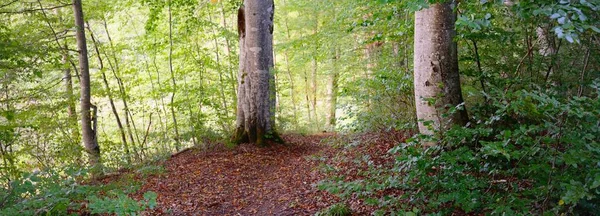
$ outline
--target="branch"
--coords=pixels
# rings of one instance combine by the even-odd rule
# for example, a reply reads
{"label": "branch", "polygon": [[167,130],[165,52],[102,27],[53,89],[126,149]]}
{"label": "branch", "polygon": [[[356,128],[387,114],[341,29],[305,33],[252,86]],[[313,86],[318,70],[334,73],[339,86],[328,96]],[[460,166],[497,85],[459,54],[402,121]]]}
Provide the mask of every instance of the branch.
{"label": "branch", "polygon": [[71,6],[71,4],[67,4],[65,5],[54,6],[52,7],[46,8],[28,9],[23,10],[19,11],[0,11],[0,14],[14,14],[27,13],[39,11],[50,10],[60,8],[67,7]]}
{"label": "branch", "polygon": [[11,5],[19,1],[20,0],[14,0],[14,1],[1,5],[0,4],[0,8],[3,8]]}

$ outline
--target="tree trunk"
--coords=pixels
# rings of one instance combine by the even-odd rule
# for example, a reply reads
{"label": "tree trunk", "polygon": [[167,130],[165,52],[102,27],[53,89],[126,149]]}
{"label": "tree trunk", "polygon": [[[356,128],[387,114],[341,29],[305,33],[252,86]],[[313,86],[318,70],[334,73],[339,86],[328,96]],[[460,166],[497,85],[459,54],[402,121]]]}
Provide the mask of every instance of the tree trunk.
{"label": "tree trunk", "polygon": [[[127,101],[128,96],[127,95],[126,88],[121,78],[118,74],[120,74],[120,69],[117,57],[116,50],[112,38],[108,29],[107,23],[105,19],[103,19],[103,26],[105,31],[112,51],[112,55],[114,64],[110,62],[110,57],[105,51],[104,53],[107,58],[110,67],[113,75],[117,82],[119,89],[120,96],[124,107],[123,108],[124,110],[126,127],[128,132],[132,148],[138,160],[140,159],[139,153],[136,147],[136,143],[134,138],[134,134],[137,138],[139,144],[139,138],[136,131],[134,122],[133,117],[129,108]],[[132,132],[132,123],[135,129]],[[127,152],[129,155],[129,150]]]}
{"label": "tree trunk", "polygon": [[169,0],[168,4],[169,38],[169,70],[171,75],[171,79],[173,87],[170,102],[170,108],[174,125],[175,133],[175,145],[176,151],[179,151],[180,147],[180,138],[175,109],[175,105],[174,102],[175,98],[175,94],[177,90],[177,86],[174,73],[172,61],[173,44],[172,33],[172,20],[171,1]]}
{"label": "tree trunk", "polygon": [[[77,125],[77,115],[75,106],[75,98],[73,92],[73,85],[72,80],[71,65],[76,70],[75,66],[73,62],[69,57],[69,51],[67,43],[64,44],[64,47],[60,42],[57,33],[50,22],[48,17],[40,0],[37,1],[37,2],[49,28],[52,31],[54,39],[58,47],[63,49],[62,52],[62,59],[61,63],[63,64],[63,80],[65,87],[65,97],[67,104],[67,110],[69,125],[74,124],[76,128],[72,129],[71,138],[74,142],[72,143],[78,143],[79,137],[79,131],[76,129]],[[54,13],[58,16],[59,22],[62,22],[63,20],[61,16],[59,8],[54,9]],[[71,66],[65,66],[70,62]]]}
{"label": "tree trunk", "polygon": [[97,123],[92,124],[92,119],[96,117],[91,115],[91,110],[92,106],[91,101],[90,79],[86,40],[84,25],[84,13],[83,15],[81,0],[73,0],[73,6],[76,29],[76,37],[79,55],[80,78],[81,100],[80,104],[81,110],[81,115],[82,137],[83,143],[86,150],[89,155],[89,162],[92,167],[97,167],[101,165],[100,158],[100,149],[96,137],[96,133],[93,127]]}
{"label": "tree trunk", "polygon": [[[318,83],[318,71],[319,67],[317,59],[317,57],[319,50],[319,45],[318,41],[315,45],[315,48],[312,59],[312,84],[311,88],[312,92],[312,99],[311,103],[313,110],[314,124],[314,128],[318,131],[320,131],[319,116],[317,110],[317,105]],[[318,39],[317,35],[319,30],[319,20],[318,13],[319,12],[315,11],[316,15],[315,16],[315,27],[313,30],[313,36],[317,37]]]}
{"label": "tree trunk", "polygon": [[[297,129],[299,123],[298,120],[298,114],[297,103],[294,94],[295,89],[294,84],[294,79],[291,71],[288,53],[287,51],[284,51],[284,57],[286,65],[286,69],[288,77],[290,81],[290,96],[292,104],[293,111],[294,127],[295,128]],[[287,40],[291,40],[290,29],[289,29],[287,16],[285,17],[284,18],[284,22],[286,33],[286,38]],[[287,5],[287,2],[285,0],[283,1],[284,5]]]}
{"label": "tree trunk", "polygon": [[272,140],[278,142],[282,142],[275,130],[274,125],[274,109],[275,101],[274,92],[273,57],[273,45],[272,41],[274,6],[273,0],[246,0],[238,14],[238,27],[240,35],[240,68],[238,76],[238,109],[236,127],[236,133],[234,139],[235,143],[251,142],[260,145],[267,145],[267,140]]}
{"label": "tree trunk", "polygon": [[333,66],[333,70],[330,75],[328,82],[328,112],[326,116],[326,129],[330,131],[335,131],[336,123],[336,115],[337,101],[338,81],[339,77],[338,66],[339,59],[340,57],[337,48],[334,51]]}
{"label": "tree trunk", "polygon": [[[228,61],[227,63],[227,67],[229,76],[229,80],[228,81],[230,85],[231,89],[231,92],[233,96],[233,104],[232,108],[237,106],[236,95],[236,88],[235,75],[234,71],[233,64],[231,64],[233,60],[231,49],[231,43],[228,37],[225,37],[226,47],[226,53]],[[220,1],[220,5],[221,21],[222,24],[224,29],[228,29],[227,20],[227,18],[225,14],[225,8],[223,4],[223,1]]]}
{"label": "tree trunk", "polygon": [[[223,110],[228,111],[229,109],[227,102],[227,100],[225,94],[225,86],[226,84],[223,78],[223,75],[221,65],[220,51],[219,48],[218,37],[217,33],[215,29],[217,27],[213,27],[211,28],[213,35],[213,40],[215,48],[214,50],[216,57],[216,68],[218,72],[219,78],[219,82],[220,92],[223,109]],[[212,22],[212,13],[208,9],[208,14],[209,22],[213,23]],[[224,115],[227,116],[227,114]]]}
{"label": "tree trunk", "polygon": [[[456,34],[454,29],[455,17],[450,3],[431,4],[429,8],[416,12],[415,17],[414,77],[414,82],[417,117],[425,122],[419,121],[419,131],[424,134],[433,134],[435,130],[441,130],[446,129],[453,125],[464,125],[468,120],[467,114],[465,109],[458,110],[453,114],[445,118],[442,114],[446,112],[451,108],[463,103],[460,82],[457,53],[457,45],[453,40]],[[433,127],[428,127],[427,122],[431,122]]]}
{"label": "tree trunk", "polygon": [[104,64],[100,53],[98,44],[95,38],[95,36],[88,23],[88,29],[90,32],[91,39],[94,46],[99,63],[100,68],[99,69],[101,73],[104,85],[105,85],[110,106],[118,126],[122,142],[126,156],[127,163],[131,163],[129,147],[126,138],[126,134],[124,129],[118,112],[115,105],[110,86],[108,82],[106,74],[104,68]]}
{"label": "tree trunk", "polygon": [[[71,70],[70,66],[66,66],[68,63],[68,54],[64,53],[63,56],[62,62],[64,69],[63,68],[64,72],[63,80],[65,87],[65,97],[67,100],[67,104],[68,108],[67,111],[69,119],[73,122],[77,121],[75,102],[73,94],[73,86],[72,79]],[[73,137],[75,140],[79,136],[77,131],[73,131]],[[65,49],[68,50],[68,47],[65,43]]]}

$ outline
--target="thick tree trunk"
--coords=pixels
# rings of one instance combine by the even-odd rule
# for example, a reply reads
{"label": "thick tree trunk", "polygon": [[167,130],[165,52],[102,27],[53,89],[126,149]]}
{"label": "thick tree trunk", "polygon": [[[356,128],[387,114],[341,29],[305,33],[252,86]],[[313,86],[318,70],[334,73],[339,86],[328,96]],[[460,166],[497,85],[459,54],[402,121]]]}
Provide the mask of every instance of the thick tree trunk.
{"label": "thick tree trunk", "polygon": [[84,16],[83,14],[81,0],[73,0],[73,5],[76,30],[76,34],[79,56],[80,78],[81,100],[80,104],[81,110],[81,115],[82,137],[83,143],[86,150],[89,155],[89,161],[91,166],[96,167],[101,165],[100,158],[100,149],[96,137],[96,133],[94,130],[92,123],[92,118],[96,119],[91,113],[92,106],[91,101],[90,79],[86,40],[84,25]]}
{"label": "thick tree trunk", "polygon": [[415,17],[414,78],[416,108],[418,119],[433,123],[433,128],[428,127],[424,122],[419,122],[419,132],[426,134],[433,134],[434,130],[442,130],[454,125],[464,125],[468,120],[466,110],[462,109],[447,117],[443,117],[443,113],[463,102],[461,91],[457,53],[457,45],[453,40],[456,34],[454,29],[455,17],[450,3],[439,3],[431,5],[426,9],[416,12]]}
{"label": "thick tree trunk", "polygon": [[246,0],[243,7],[238,14],[238,25],[240,36],[240,68],[238,76],[238,108],[236,128],[236,133],[234,139],[235,143],[250,142],[255,143],[258,145],[267,145],[267,140],[282,142],[274,128],[274,116],[275,108],[273,64],[273,48],[272,39],[274,7],[273,0]]}

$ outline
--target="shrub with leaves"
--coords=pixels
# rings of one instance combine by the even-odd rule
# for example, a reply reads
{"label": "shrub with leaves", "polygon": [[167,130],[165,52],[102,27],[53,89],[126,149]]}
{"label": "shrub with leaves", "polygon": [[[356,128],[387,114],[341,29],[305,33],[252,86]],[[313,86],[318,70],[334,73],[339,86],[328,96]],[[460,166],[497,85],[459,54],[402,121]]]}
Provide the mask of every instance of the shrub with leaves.
{"label": "shrub with leaves", "polygon": [[[467,127],[456,127],[435,136],[418,135],[388,151],[397,157],[393,168],[385,170],[378,168],[369,170],[370,177],[354,181],[326,181],[321,184],[321,188],[342,195],[342,198],[357,195],[367,203],[377,206],[380,214],[394,213],[403,214],[408,210],[420,209],[424,212],[441,214],[464,213],[480,213],[518,215],[554,215],[562,213],[589,215],[599,214],[600,198],[600,108],[600,81],[596,80],[592,86],[595,92],[586,97],[565,97],[562,92],[547,90],[520,91],[505,93],[498,91],[489,104],[474,108],[473,115],[475,123]],[[383,196],[381,192],[393,189],[402,190],[401,195]],[[433,141],[440,145],[424,149],[420,143]]]}
{"label": "shrub with leaves", "polygon": [[[128,189],[133,182],[129,181],[120,184],[114,183],[103,185],[91,185],[81,184],[87,175],[88,171],[84,169],[74,168],[68,168],[58,171],[49,171],[30,173],[23,173],[20,178],[12,181],[8,187],[0,189],[0,215],[64,215],[70,213],[85,213],[90,211],[94,214],[100,214],[107,213],[121,215],[135,215],[135,213],[154,207],[156,204],[156,194],[152,192],[147,192],[144,196],[144,200],[137,201],[127,196],[128,193],[135,192]],[[87,201],[87,208],[83,204]]]}
{"label": "shrub with leaves", "polygon": [[156,202],[157,194],[151,191],[147,192],[143,195],[144,199],[143,201],[139,202],[129,197],[122,192],[117,192],[115,195],[102,198],[93,195],[88,199],[89,203],[88,207],[91,211],[92,214],[97,214],[106,213],[120,215],[133,215],[146,209],[152,209],[156,206]]}

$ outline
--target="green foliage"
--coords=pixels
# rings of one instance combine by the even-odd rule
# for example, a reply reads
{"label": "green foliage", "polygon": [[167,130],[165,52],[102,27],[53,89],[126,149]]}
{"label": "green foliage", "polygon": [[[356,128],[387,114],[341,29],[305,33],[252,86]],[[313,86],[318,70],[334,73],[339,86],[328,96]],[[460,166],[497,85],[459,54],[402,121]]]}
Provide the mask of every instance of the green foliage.
{"label": "green foliage", "polygon": [[120,215],[136,215],[137,213],[147,209],[152,209],[156,206],[156,202],[157,194],[153,192],[147,192],[143,195],[144,199],[143,201],[139,202],[122,193],[123,192],[117,192],[119,193],[109,196],[103,198],[99,198],[93,195],[88,198],[89,203],[88,208],[92,211],[89,213],[96,214],[102,214],[104,213]]}
{"label": "green foliage", "polygon": [[137,171],[135,172],[145,177],[152,175],[159,175],[165,173],[165,169],[163,166],[153,165],[147,165],[135,170]]}
{"label": "green foliage", "polygon": [[[469,127],[455,127],[436,137],[419,135],[408,141],[389,150],[397,158],[394,166],[388,170],[374,167],[368,171],[369,178],[348,182],[335,180],[323,182],[321,188],[344,197],[355,195],[362,197],[369,204],[377,206],[384,212],[394,212],[419,208],[426,212],[448,214],[458,211],[468,213],[479,212],[514,215],[575,213],[584,215],[593,214],[600,203],[600,165],[600,130],[598,126],[600,119],[600,80],[596,80],[592,87],[595,91],[589,96],[566,98],[561,93],[551,90],[516,91],[511,93],[495,92],[490,103],[473,109],[475,123]],[[378,192],[396,189],[403,191],[401,196],[379,197]],[[423,149],[421,145],[425,141],[439,142],[438,146]],[[488,113],[482,110],[495,110]]]}
{"label": "green foliage", "polygon": [[352,215],[352,211],[343,203],[336,203],[325,209],[320,212],[316,213],[315,216],[347,216]]}
{"label": "green foliage", "polygon": [[[124,214],[131,215],[144,210],[153,208],[156,204],[156,194],[152,192],[147,192],[144,196],[144,200],[137,201],[127,196],[128,193],[133,193],[131,184],[135,184],[130,181],[113,183],[106,185],[95,185],[81,184],[80,182],[86,178],[88,171],[76,168],[69,168],[59,171],[49,171],[30,173],[22,173],[20,177],[12,181],[8,187],[0,191],[0,215],[64,215],[70,213],[79,213],[88,212],[100,214],[109,213],[122,215]],[[83,204],[88,201],[87,208]]]}

